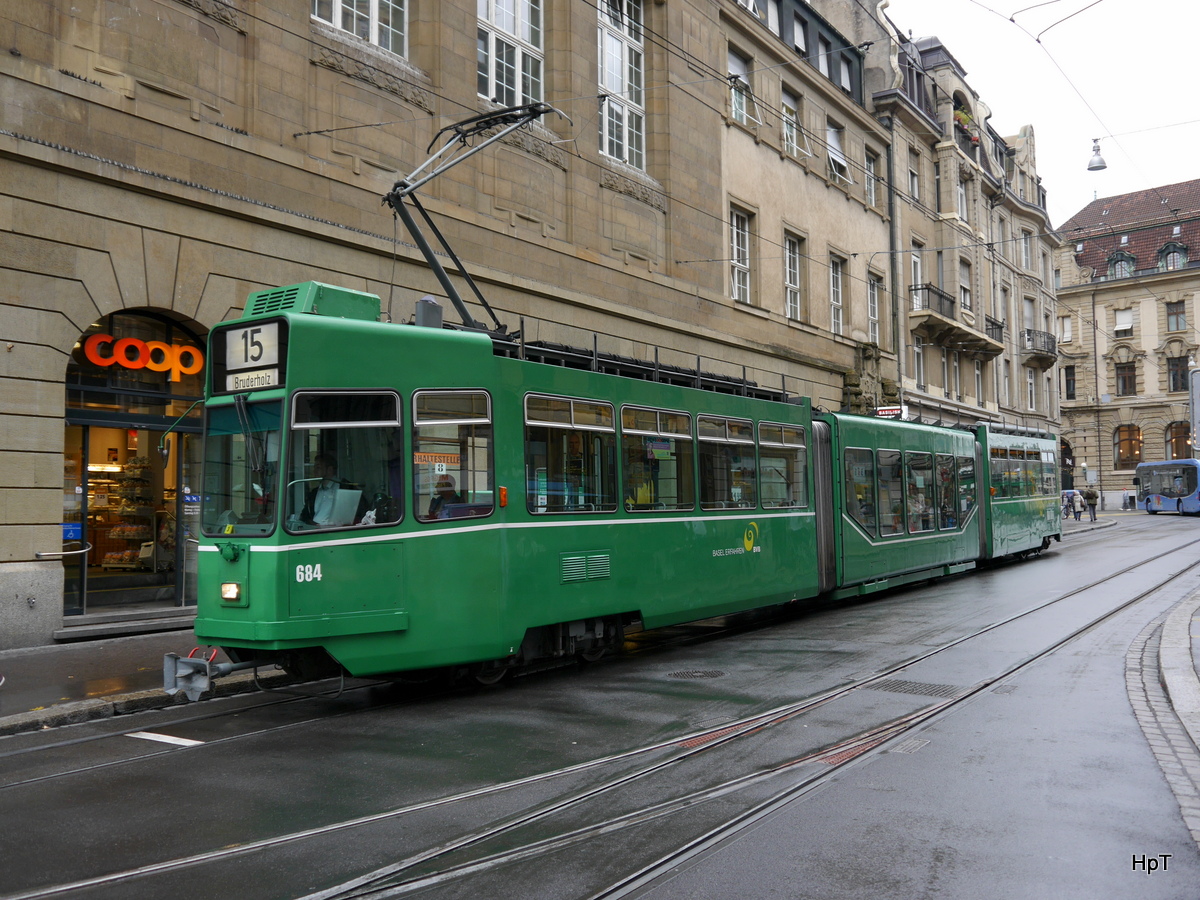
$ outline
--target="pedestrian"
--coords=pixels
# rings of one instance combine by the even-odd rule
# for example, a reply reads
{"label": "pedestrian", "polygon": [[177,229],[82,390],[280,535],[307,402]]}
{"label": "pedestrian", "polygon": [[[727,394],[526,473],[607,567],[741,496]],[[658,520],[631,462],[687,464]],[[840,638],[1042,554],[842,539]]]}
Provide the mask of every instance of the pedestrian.
{"label": "pedestrian", "polygon": [[1129,506],[1130,494],[1128,488],[1123,490],[1122,499],[1122,510],[1126,510],[1130,508]]}
{"label": "pedestrian", "polygon": [[1079,491],[1075,491],[1072,502],[1075,522],[1079,522],[1081,518],[1081,515],[1086,505],[1083,496]]}
{"label": "pedestrian", "polygon": [[1089,487],[1084,490],[1083,494],[1088,510],[1091,522],[1096,522],[1096,510],[1098,499],[1098,495],[1096,491]]}

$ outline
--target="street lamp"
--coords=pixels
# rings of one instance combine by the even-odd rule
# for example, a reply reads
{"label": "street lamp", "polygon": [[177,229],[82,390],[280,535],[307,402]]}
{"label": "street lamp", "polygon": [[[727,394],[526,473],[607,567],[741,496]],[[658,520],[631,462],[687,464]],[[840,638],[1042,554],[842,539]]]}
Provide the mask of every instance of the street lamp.
{"label": "street lamp", "polygon": [[1093,144],[1093,155],[1087,167],[1088,171],[1099,171],[1107,168],[1106,163],[1100,154],[1099,141],[1097,137]]}

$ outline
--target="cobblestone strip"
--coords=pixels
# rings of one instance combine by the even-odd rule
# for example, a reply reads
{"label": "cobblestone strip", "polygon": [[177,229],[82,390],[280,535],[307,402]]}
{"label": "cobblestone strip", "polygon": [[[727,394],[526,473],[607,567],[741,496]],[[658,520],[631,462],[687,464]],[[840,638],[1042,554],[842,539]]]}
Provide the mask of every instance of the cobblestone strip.
{"label": "cobblestone strip", "polygon": [[[1160,662],[1160,647],[1164,625],[1172,613],[1167,613],[1152,621],[1137,637],[1126,654],[1126,682],[1128,695],[1135,715],[1169,785],[1176,797],[1186,826],[1195,842],[1200,846],[1200,751],[1173,706],[1163,683]],[[1190,608],[1186,616],[1190,620]]]}

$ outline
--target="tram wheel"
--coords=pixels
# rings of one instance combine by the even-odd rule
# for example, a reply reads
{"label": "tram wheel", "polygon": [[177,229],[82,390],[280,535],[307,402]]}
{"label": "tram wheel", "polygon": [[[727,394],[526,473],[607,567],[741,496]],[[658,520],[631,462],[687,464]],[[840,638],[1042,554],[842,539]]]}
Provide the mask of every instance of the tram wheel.
{"label": "tram wheel", "polygon": [[606,655],[607,651],[604,646],[596,646],[578,652],[579,658],[587,663],[593,663],[598,661]]}
{"label": "tram wheel", "polygon": [[475,681],[482,686],[492,686],[498,684],[506,678],[510,670],[509,668],[500,666],[483,664],[475,669],[472,674]]}

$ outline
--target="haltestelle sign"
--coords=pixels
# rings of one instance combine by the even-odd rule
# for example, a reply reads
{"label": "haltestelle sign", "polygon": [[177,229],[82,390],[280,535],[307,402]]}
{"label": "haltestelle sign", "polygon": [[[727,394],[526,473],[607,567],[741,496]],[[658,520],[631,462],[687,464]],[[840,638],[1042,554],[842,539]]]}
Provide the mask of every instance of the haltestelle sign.
{"label": "haltestelle sign", "polygon": [[84,355],[93,364],[103,367],[115,365],[134,370],[144,368],[157,372],[169,372],[171,381],[178,382],[183,374],[191,375],[200,372],[204,365],[204,354],[199,348],[183,345],[171,345],[158,341],[143,341],[137,338],[117,338],[107,334],[94,334],[84,342]]}

